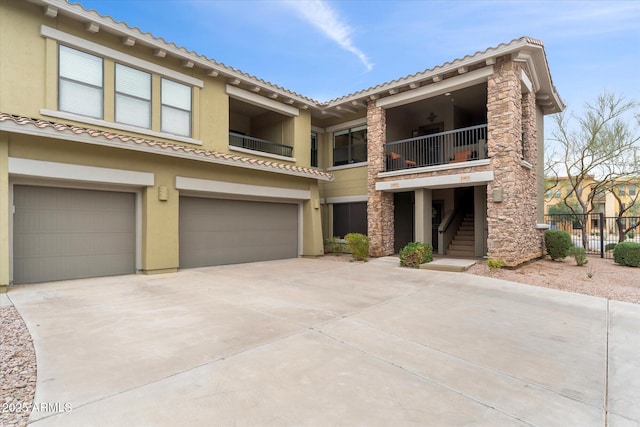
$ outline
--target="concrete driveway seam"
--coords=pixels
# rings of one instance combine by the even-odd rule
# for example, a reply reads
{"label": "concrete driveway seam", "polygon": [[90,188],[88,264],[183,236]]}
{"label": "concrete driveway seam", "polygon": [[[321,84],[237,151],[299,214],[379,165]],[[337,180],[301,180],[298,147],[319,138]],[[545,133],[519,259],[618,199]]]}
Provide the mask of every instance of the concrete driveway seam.
{"label": "concrete driveway seam", "polygon": [[[382,329],[371,323],[361,319],[349,318],[350,322],[358,323],[378,331],[386,335],[392,336],[411,343],[415,345],[441,354],[448,358],[472,367],[507,377],[520,382],[525,383],[529,386],[533,386],[541,390],[556,394],[565,398],[590,406],[599,410],[604,408],[579,399],[574,396],[556,391],[530,379],[520,377],[503,370],[496,369],[489,366],[483,365],[461,357],[438,348],[430,346],[415,340],[409,337],[399,335],[393,332]],[[370,355],[371,353],[351,343],[345,343]],[[325,331],[318,331],[341,342],[339,338],[332,336]],[[430,380],[435,384],[448,388],[446,385],[442,384],[435,380]],[[467,397],[465,393],[458,392]],[[372,355],[376,358],[381,356]],[[395,365],[393,361],[388,362]],[[470,399],[475,400],[472,396]]]}
{"label": "concrete driveway seam", "polygon": [[361,352],[367,356],[400,370],[422,381],[424,381],[452,392],[481,405],[489,409],[500,413],[516,420],[530,426],[535,426],[513,414],[506,412],[487,402],[469,395],[457,389],[438,382],[416,371],[398,364],[392,361],[370,352],[357,346],[321,331],[316,330],[316,332],[328,338],[332,339],[345,346]]}

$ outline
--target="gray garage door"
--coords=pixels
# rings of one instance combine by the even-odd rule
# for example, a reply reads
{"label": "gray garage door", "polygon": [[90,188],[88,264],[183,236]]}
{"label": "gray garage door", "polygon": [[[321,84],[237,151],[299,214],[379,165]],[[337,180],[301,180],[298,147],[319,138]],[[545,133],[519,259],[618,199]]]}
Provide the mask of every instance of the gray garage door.
{"label": "gray garage door", "polygon": [[135,273],[135,195],[130,193],[24,186],[14,186],[14,202],[15,206],[13,244],[13,273],[14,283],[27,283]]}
{"label": "gray garage door", "polygon": [[179,243],[180,267],[186,268],[230,264],[248,262],[290,258],[298,257],[298,208],[296,204],[273,203],[188,197],[180,197]]}

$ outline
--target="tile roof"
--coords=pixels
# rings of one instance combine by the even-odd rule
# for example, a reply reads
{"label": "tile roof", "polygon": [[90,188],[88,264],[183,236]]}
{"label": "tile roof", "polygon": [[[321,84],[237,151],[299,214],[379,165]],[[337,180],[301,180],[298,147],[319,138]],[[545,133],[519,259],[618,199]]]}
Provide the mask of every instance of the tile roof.
{"label": "tile roof", "polygon": [[[228,77],[237,78],[249,84],[261,86],[295,100],[302,105],[315,111],[322,111],[345,103],[349,101],[367,97],[371,95],[379,95],[386,96],[388,89],[404,85],[417,80],[421,80],[435,74],[469,62],[480,61],[485,58],[511,48],[517,49],[523,45],[542,48],[544,57],[544,46],[541,41],[530,37],[520,37],[509,42],[474,53],[416,73],[386,82],[327,101],[319,101],[242,71],[175,44],[148,32],[144,32],[137,27],[132,27],[122,21],[117,21],[109,15],[103,15],[92,9],[86,9],[83,5],[66,0],[28,0],[32,3],[51,6],[55,8],[59,8],[76,19],[83,21],[96,21],[100,24],[116,34],[128,34],[140,40],[141,44],[165,49],[175,55],[192,58],[202,67],[213,69]],[[549,74],[550,91],[557,93]]]}
{"label": "tile roof", "polygon": [[323,104],[328,105],[338,104],[344,100],[372,94],[389,89],[391,87],[407,84],[407,81],[414,80],[440,72],[442,72],[453,67],[458,66],[463,62],[478,60],[501,50],[517,44],[523,43],[538,46],[544,48],[543,43],[539,40],[524,36],[510,41],[506,43],[502,43],[494,47],[490,47],[472,54],[465,55],[464,57],[455,59],[425,70],[421,71],[389,81],[336,98]]}
{"label": "tile roof", "polygon": [[112,25],[129,31],[135,33],[135,36],[148,42],[152,41],[178,52],[183,55],[192,56],[209,63],[212,67],[232,76],[240,76],[244,78],[269,87],[305,102],[310,105],[317,104],[318,101],[247,73],[201,54],[177,45],[173,42],[168,41],[161,37],[157,37],[149,32],[145,32],[137,27],[133,27],[123,21],[117,21],[112,17],[108,15],[104,15],[94,9],[87,9],[82,4],[73,2],[68,0],[44,0],[40,3],[53,5],[55,7],[61,7],[68,6],[70,10],[82,15],[86,18],[91,18],[102,21],[106,21]]}
{"label": "tile roof", "polygon": [[214,151],[200,148],[194,148],[179,144],[126,135],[50,121],[5,113],[0,112],[0,130],[9,130],[2,124],[11,123],[21,126],[54,131],[62,137],[66,134],[70,134],[87,137],[94,140],[97,144],[108,141],[110,146],[141,151],[151,152],[163,155],[188,158],[193,160],[204,161],[273,172],[329,181],[333,180],[333,175],[318,169],[293,165]]}

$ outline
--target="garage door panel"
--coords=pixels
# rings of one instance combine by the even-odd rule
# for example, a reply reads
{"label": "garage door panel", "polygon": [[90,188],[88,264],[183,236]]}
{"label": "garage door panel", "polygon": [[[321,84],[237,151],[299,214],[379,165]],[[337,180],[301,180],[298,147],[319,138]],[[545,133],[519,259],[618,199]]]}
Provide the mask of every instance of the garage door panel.
{"label": "garage door panel", "polygon": [[14,204],[17,210],[14,219],[13,266],[15,283],[25,283],[135,273],[135,194],[129,193],[44,187],[14,186]]}
{"label": "garage door panel", "polygon": [[[131,273],[131,258],[130,254],[100,254],[99,256],[85,255],[32,258],[18,260],[16,266],[16,272],[19,268],[22,272],[18,283],[35,283],[45,281],[65,280],[92,277],[107,276],[114,275],[114,270],[121,272],[116,274],[127,274]],[[42,271],[47,271],[46,279],[43,279]]]}
{"label": "garage door panel", "polygon": [[121,232],[130,233],[135,231],[135,227],[131,220],[129,214],[100,212],[82,212],[50,210],[25,210],[20,217],[16,219],[15,224],[18,229],[25,230],[25,233],[31,234],[50,233],[54,230],[61,234],[82,232],[91,233],[102,233]]}
{"label": "garage door panel", "polygon": [[100,233],[64,234],[60,233],[52,234],[38,234],[32,233],[24,236],[15,243],[14,248],[14,260],[19,260],[23,258],[36,257],[44,257],[77,256],[108,254],[114,253],[117,247],[117,252],[123,252],[132,256],[135,254],[135,242],[131,242],[131,235],[127,233]]}
{"label": "garage door panel", "polygon": [[298,257],[298,207],[294,204],[274,203],[247,201],[180,197],[180,266],[184,268],[268,260]]}

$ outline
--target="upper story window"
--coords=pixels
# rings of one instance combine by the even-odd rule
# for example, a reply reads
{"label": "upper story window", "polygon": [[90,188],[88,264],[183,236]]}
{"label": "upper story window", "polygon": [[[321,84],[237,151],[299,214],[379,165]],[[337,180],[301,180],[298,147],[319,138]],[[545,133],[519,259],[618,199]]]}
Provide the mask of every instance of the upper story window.
{"label": "upper story window", "polygon": [[318,137],[317,133],[312,132],[314,133],[311,133],[311,156],[310,163],[312,167],[318,167]]}
{"label": "upper story window", "polygon": [[115,121],[121,123],[149,129],[151,126],[151,75],[147,73],[120,64],[116,64],[115,69]]}
{"label": "upper story window", "polygon": [[162,120],[161,131],[184,136],[190,136],[191,132],[191,87],[169,80],[162,78],[161,99],[162,108],[161,112]]}
{"label": "upper story window", "polygon": [[59,50],[59,77],[58,106],[59,110],[100,119],[103,119],[103,60],[99,57],[60,45]]}
{"label": "upper story window", "polygon": [[629,185],[629,196],[635,196],[636,194],[636,186],[634,185]]}
{"label": "upper story window", "polygon": [[336,166],[363,162],[367,162],[367,125],[353,128],[335,132],[334,135],[333,158],[333,165]]}
{"label": "upper story window", "polygon": [[624,185],[620,185],[622,186],[619,186],[619,195],[621,196],[625,196],[626,194],[626,187]]}

